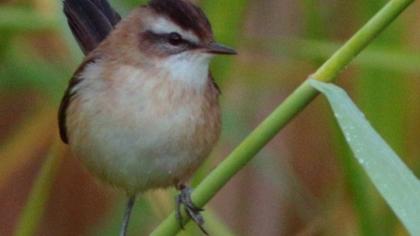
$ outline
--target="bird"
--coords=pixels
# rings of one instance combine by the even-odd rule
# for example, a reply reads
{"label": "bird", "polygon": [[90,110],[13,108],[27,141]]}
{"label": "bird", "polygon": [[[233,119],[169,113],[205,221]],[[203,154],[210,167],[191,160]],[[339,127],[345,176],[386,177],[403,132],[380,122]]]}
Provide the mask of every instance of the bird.
{"label": "bird", "polygon": [[181,209],[206,233],[203,227],[204,220],[200,213],[203,210],[195,206],[191,199],[191,189],[186,184],[194,172],[209,155],[219,138],[221,130],[221,111],[219,102],[220,90],[208,68],[212,58],[217,55],[235,55],[236,51],[215,41],[211,25],[203,10],[187,0],[153,0],[134,9],[123,19],[106,0],[63,0],[63,8],[69,27],[86,57],[74,73],[63,96],[58,113],[58,121],[60,136],[63,142],[69,145],[72,154],[83,163],[90,172],[101,180],[125,192],[128,198],[120,232],[121,236],[126,236],[132,209],[138,195],[152,189],[167,188],[173,186],[180,192],[176,198],[176,215],[182,228]]}

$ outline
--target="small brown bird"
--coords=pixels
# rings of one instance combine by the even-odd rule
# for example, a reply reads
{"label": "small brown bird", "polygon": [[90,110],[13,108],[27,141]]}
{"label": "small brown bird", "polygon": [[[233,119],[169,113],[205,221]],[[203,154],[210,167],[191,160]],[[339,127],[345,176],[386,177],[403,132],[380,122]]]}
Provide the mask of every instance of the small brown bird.
{"label": "small brown bird", "polygon": [[132,208],[137,194],[150,189],[174,186],[182,192],[177,198],[177,211],[179,216],[180,205],[184,205],[187,214],[202,228],[203,219],[198,208],[193,205],[190,196],[190,189],[183,185],[209,154],[219,137],[221,125],[218,97],[220,93],[209,71],[210,60],[216,54],[235,54],[234,50],[219,44],[215,43],[209,21],[200,8],[185,0],[151,0],[148,5],[138,7],[122,20],[105,0],[64,0],[64,10],[70,27],[80,46],[87,56],[74,74],[66,91],[59,110],[59,120],[60,134],[63,141],[69,144],[73,154],[81,160],[92,173],[101,179],[125,191],[129,198],[120,235],[126,235],[127,228]]}

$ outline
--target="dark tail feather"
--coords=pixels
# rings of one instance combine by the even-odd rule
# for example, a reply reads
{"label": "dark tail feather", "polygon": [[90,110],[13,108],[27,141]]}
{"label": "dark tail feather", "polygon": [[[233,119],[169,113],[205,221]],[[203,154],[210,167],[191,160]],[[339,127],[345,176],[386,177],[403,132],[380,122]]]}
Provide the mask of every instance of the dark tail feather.
{"label": "dark tail feather", "polygon": [[120,15],[111,7],[107,0],[90,0],[99,8],[100,8],[107,18],[111,23],[114,27],[121,19]]}
{"label": "dark tail feather", "polygon": [[64,0],[64,11],[70,28],[79,45],[84,53],[86,54],[93,50],[113,29],[114,27],[121,19],[118,13],[114,10],[112,8],[106,0]]}

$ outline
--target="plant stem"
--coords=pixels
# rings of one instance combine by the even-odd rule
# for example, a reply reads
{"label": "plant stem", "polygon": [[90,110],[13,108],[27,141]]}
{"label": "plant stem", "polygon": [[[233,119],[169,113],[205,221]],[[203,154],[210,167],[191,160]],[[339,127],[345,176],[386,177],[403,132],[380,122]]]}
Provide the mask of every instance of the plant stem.
{"label": "plant stem", "polygon": [[[195,190],[192,195],[192,199],[198,207],[202,207],[238,172],[276,135],[279,131],[315,98],[318,92],[314,89],[305,81],[265,120],[206,178],[203,181]],[[415,0],[391,0],[361,29],[340,49],[316,71],[312,78],[326,82],[333,82],[338,74],[349,64],[352,59],[356,56],[394,20],[398,17],[399,14],[411,4]],[[158,226],[151,234],[153,236],[161,236],[174,235],[180,230],[174,212],[169,217]]]}
{"label": "plant stem", "polygon": [[52,185],[55,178],[54,177],[57,172],[59,166],[62,159],[57,154],[59,149],[58,144],[53,144],[49,154],[39,173],[32,190],[28,198],[28,200],[16,227],[15,236],[28,236],[35,235],[37,229],[41,221]]}

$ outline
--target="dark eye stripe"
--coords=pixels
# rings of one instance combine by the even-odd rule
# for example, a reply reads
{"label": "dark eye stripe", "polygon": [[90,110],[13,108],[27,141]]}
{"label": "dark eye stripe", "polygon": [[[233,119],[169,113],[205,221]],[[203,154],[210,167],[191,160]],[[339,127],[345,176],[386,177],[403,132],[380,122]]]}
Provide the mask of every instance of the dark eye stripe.
{"label": "dark eye stripe", "polygon": [[182,38],[182,36],[175,32],[169,33],[156,33],[152,31],[146,31],[145,34],[148,39],[155,42],[168,42],[175,46],[179,46],[181,45],[185,46],[189,48],[196,48],[197,44],[186,39]]}

